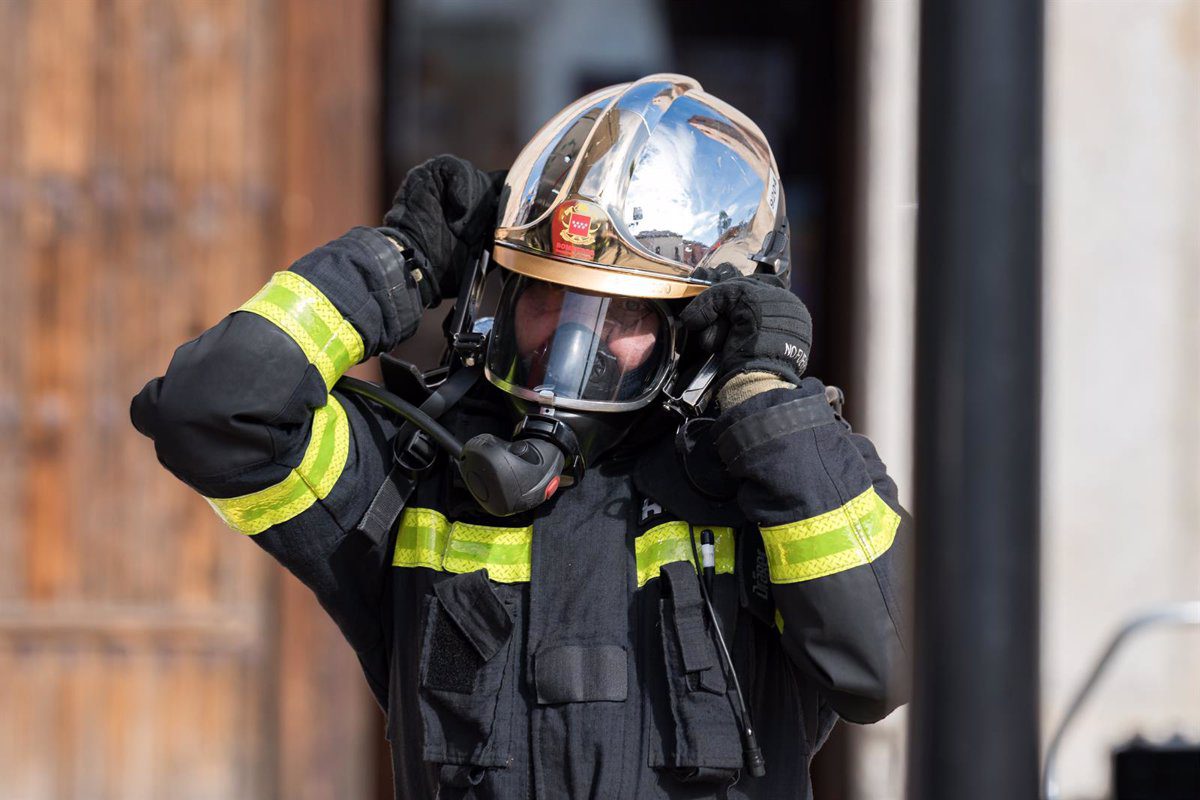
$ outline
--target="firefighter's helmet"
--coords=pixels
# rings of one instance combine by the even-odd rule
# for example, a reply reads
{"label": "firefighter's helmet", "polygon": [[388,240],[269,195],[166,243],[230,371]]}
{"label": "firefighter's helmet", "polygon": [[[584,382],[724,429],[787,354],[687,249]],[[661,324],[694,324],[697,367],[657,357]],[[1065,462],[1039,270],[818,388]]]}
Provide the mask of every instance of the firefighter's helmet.
{"label": "firefighter's helmet", "polygon": [[663,299],[695,296],[711,282],[711,269],[728,262],[740,273],[767,272],[783,276],[789,271],[789,240],[782,189],[773,155],[760,129],[737,109],[703,91],[698,81],[679,74],[655,74],[637,81],[601,89],[571,104],[547,123],[523,149],[507,175],[495,237],[494,260],[507,269],[535,278],[604,294]]}
{"label": "firefighter's helmet", "polygon": [[550,120],[525,147],[508,173],[501,199],[492,260],[514,274],[506,282],[488,345],[485,374],[492,383],[525,402],[580,411],[633,411],[650,403],[671,378],[679,358],[681,337],[671,301],[697,295],[720,274],[765,272],[785,277],[789,270],[789,240],[783,194],[775,161],[763,134],[744,114],[705,92],[694,78],[658,73],[634,82],[604,88],[576,101]]}

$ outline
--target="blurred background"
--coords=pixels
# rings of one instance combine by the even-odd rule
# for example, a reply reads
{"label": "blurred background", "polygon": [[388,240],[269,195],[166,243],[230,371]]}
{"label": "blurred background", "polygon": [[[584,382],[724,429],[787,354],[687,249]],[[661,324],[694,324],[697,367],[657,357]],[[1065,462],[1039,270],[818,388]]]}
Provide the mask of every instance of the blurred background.
{"label": "blurred background", "polygon": [[[356,224],[377,224],[406,169],[433,154],[454,151],[489,169],[506,167],[542,121],[583,92],[658,70],[688,73],[759,122],[776,152],[792,217],[795,284],[817,322],[811,372],[847,389],[849,419],[874,438],[906,498],[911,498],[914,292],[917,3],[906,0],[723,3],[712,0],[525,0],[0,0],[0,727],[0,798],[389,798],[391,789],[383,727],[352,654],[304,588],[238,535],[223,528],[204,502],[164,472],[128,421],[128,399],[164,369],[175,347],[215,323],[293,259]],[[1200,0],[1053,0],[1046,5],[1045,211],[1041,721],[1049,732],[1119,622],[1150,604],[1200,595]],[[1110,751],[1138,733],[1156,741],[1178,731],[1200,738],[1200,633],[1154,632],[1119,657],[1064,745],[1060,774],[1064,798],[1108,797]],[[820,800],[900,800],[905,780],[904,711],[873,727],[842,726],[815,765]],[[440,350],[440,325],[428,319],[405,354],[430,365]]]}

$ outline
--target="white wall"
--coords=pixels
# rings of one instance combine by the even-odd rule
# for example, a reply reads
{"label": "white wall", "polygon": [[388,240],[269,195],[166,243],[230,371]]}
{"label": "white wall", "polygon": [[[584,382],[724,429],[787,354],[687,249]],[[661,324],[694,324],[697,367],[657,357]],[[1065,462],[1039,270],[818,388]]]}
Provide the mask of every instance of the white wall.
{"label": "white wall", "polygon": [[[1043,579],[1043,723],[1048,734],[1114,628],[1129,615],[1155,602],[1200,597],[1200,5],[1194,0],[1108,2],[1075,0],[1051,3],[1047,10],[1046,222]],[[1064,797],[1101,797],[1106,792],[1109,748],[1138,732],[1156,735],[1183,728],[1200,737],[1200,633],[1150,634],[1117,662],[1064,745],[1060,780]]]}
{"label": "white wall", "polygon": [[[1047,737],[1114,629],[1128,616],[1159,601],[1200,598],[1200,0],[1060,0],[1047,4],[1046,119],[1042,720]],[[864,31],[863,252],[863,385],[868,395],[862,428],[874,438],[902,488],[911,489],[913,214],[917,2],[909,0],[867,0]],[[1148,634],[1120,659],[1065,742],[1060,774],[1064,798],[1099,798],[1108,795],[1109,750],[1139,732],[1154,737],[1181,730],[1200,738],[1200,632]],[[881,800],[902,796],[904,724],[891,720],[856,732],[855,798]]]}

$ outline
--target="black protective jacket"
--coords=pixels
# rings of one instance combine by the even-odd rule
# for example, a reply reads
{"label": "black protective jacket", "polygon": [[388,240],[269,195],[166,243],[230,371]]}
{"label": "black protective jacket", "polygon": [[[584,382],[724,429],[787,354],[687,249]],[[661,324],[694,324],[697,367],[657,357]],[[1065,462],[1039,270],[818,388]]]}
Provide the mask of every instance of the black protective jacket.
{"label": "black protective jacket", "polygon": [[[698,493],[685,476],[671,427],[647,420],[624,447],[588,470],[582,482],[523,516],[493,519],[478,508],[443,455],[417,485],[395,527],[374,537],[355,529],[391,466],[398,421],[361,398],[331,388],[344,369],[411,336],[421,315],[419,293],[390,240],[374,229],[359,228],[304,257],[236,312],[177,351],[164,377],[151,381],[132,403],[133,424],[153,440],[162,464],[206,497],[228,524],[249,535],[314,591],[359,656],[366,678],[387,715],[397,797],[550,798],[810,797],[808,763],[839,717],[862,724],[879,720],[905,699],[905,649],[899,579],[910,523],[871,443],[810,400],[824,393],[818,380],[760,394],[719,416],[687,468],[721,476],[725,499]],[[691,545],[707,529],[717,542],[713,600],[766,757],[767,777],[755,780],[742,771],[742,747],[728,692],[733,690],[703,606]],[[442,420],[463,439],[484,430],[506,437],[512,429],[495,390],[483,381]],[[779,427],[778,409],[805,407],[806,424]]]}

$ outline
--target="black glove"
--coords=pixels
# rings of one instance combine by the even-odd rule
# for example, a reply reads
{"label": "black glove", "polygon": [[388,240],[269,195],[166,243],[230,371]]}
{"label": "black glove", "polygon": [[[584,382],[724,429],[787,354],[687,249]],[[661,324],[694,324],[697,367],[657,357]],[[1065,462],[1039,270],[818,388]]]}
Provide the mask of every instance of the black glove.
{"label": "black glove", "polygon": [[411,169],[396,194],[393,206],[384,219],[384,226],[395,230],[395,238],[414,251],[416,267],[422,271],[421,292],[425,306],[435,305],[444,297],[457,296],[461,276],[480,255],[492,236],[496,222],[498,199],[505,175],[504,171],[485,173],[465,160],[449,155],[440,155]]}
{"label": "black glove", "polygon": [[[755,371],[770,372],[797,386],[807,365],[812,335],[812,320],[804,304],[773,275],[736,276],[711,286],[682,310],[681,319],[687,329],[700,334],[701,341],[710,345],[719,355],[718,387],[737,374]],[[722,328],[727,328],[722,343],[719,333]]]}

